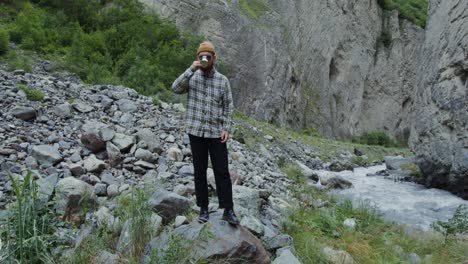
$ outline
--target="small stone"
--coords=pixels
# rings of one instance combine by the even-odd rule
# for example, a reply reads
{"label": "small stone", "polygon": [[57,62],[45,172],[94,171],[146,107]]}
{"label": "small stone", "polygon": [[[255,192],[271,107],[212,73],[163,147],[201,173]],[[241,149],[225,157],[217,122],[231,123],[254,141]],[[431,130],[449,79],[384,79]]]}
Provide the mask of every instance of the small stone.
{"label": "small stone", "polygon": [[410,253],[408,256],[408,261],[413,264],[420,264],[422,261],[419,255],[415,253]]}
{"label": "small stone", "polygon": [[81,113],[85,113],[92,112],[94,109],[95,108],[81,101],[77,101],[72,104],[72,105],[74,109]]}
{"label": "small stone", "polygon": [[83,144],[83,145],[94,153],[96,153],[103,149],[105,145],[105,141],[98,136],[97,134],[91,133],[83,133],[80,139]]}
{"label": "small stone", "polygon": [[114,197],[118,195],[119,193],[118,186],[114,184],[107,186],[107,193],[108,197]]}
{"label": "small stone", "polygon": [[82,166],[82,164],[71,164],[70,166],[69,164],[69,169],[71,172],[73,176],[79,176],[84,174],[85,173],[85,169]]}
{"label": "small stone", "polygon": [[156,169],[156,166],[154,164],[144,161],[140,160],[134,163],[136,164],[134,165],[139,166],[143,168],[150,169]]}
{"label": "small stone", "polygon": [[344,226],[351,230],[354,230],[356,225],[356,222],[354,218],[347,218],[349,219],[345,219],[343,223]]}
{"label": "small stone", "polygon": [[107,195],[107,188],[106,184],[101,183],[97,183],[94,187],[94,193],[99,196],[103,196]]}
{"label": "small stone", "polygon": [[164,140],[169,143],[174,143],[175,141],[175,139],[173,135],[170,135]]}
{"label": "small stone", "polygon": [[188,224],[189,223],[186,217],[184,216],[178,216],[175,218],[174,227],[176,228],[184,224]]}
{"label": "small stone", "polygon": [[101,182],[106,184],[108,185],[117,184],[117,182],[115,178],[110,171],[106,170],[107,171],[103,171],[100,176],[101,180]]}
{"label": "small stone", "polygon": [[105,169],[106,167],[106,163],[103,161],[97,158],[95,158],[97,157],[93,154],[88,157],[88,158],[84,160],[84,165],[85,169],[89,172],[93,172],[98,173]]}
{"label": "small stone", "polygon": [[176,161],[182,161],[183,157],[181,150],[176,146],[173,146],[167,150],[167,158]]}

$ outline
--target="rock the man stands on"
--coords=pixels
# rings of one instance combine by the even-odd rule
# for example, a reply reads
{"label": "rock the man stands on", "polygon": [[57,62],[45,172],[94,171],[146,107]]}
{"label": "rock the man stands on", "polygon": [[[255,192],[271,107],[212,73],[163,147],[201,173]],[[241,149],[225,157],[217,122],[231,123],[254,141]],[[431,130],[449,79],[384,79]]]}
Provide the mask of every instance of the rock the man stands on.
{"label": "rock the man stands on", "polygon": [[208,197],[207,170],[209,153],[214,172],[217,192],[220,208],[224,208],[223,219],[234,225],[240,224],[233,210],[232,185],[228,165],[228,159],[227,142],[232,121],[233,106],[231,90],[229,80],[215,69],[216,55],[215,48],[211,42],[206,41],[200,44],[197,53],[197,60],[181,75],[175,80],[172,86],[173,92],[180,94],[187,93],[186,131],[189,136],[193,160],[195,179],[195,188],[197,203],[200,208],[199,221],[206,222],[209,218],[208,206],[209,202]]}

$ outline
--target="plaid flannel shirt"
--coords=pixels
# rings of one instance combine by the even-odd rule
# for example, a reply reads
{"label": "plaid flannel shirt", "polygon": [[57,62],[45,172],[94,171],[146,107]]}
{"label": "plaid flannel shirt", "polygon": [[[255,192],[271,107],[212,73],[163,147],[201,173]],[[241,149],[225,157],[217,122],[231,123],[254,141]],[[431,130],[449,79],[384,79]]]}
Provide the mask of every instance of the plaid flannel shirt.
{"label": "plaid flannel shirt", "polygon": [[223,130],[229,132],[231,127],[233,108],[232,95],[229,80],[223,75],[214,69],[210,73],[206,75],[200,70],[192,71],[191,67],[174,81],[172,88],[173,92],[180,94],[187,93],[186,132],[195,136],[209,138],[220,138]]}

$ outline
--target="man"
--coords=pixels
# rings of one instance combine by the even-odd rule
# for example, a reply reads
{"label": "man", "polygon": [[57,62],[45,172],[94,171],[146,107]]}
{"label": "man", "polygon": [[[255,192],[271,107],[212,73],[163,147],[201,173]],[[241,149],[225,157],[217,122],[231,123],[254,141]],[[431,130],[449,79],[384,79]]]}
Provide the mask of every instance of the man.
{"label": "man", "polygon": [[204,222],[209,221],[208,202],[207,169],[208,165],[208,153],[210,156],[215,177],[217,194],[220,208],[224,208],[223,219],[234,225],[240,224],[233,210],[232,187],[228,166],[228,155],[226,143],[229,137],[229,131],[231,126],[233,107],[231,90],[229,80],[215,69],[216,55],[215,48],[211,42],[206,41],[201,43],[197,51],[197,60],[181,75],[175,80],[172,86],[173,92],[180,94],[187,93],[186,131],[189,136],[192,154],[195,178],[195,188],[197,204],[200,208],[199,221]]}

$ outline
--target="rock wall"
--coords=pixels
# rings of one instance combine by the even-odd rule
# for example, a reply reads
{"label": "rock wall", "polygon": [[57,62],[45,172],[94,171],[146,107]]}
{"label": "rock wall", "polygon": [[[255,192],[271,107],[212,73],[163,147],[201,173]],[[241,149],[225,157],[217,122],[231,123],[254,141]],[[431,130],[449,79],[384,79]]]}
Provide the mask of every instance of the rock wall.
{"label": "rock wall", "polygon": [[431,0],[429,10],[429,19],[426,29],[426,38],[422,50],[422,54],[418,71],[418,85],[415,108],[412,117],[413,121],[410,140],[411,147],[418,155],[420,159],[420,166],[426,176],[424,181],[427,185],[451,190],[468,199],[468,60],[468,6],[466,1],[460,0]]}
{"label": "rock wall", "polygon": [[[237,108],[260,119],[298,128],[314,127],[326,136],[343,138],[375,130],[384,131],[405,143],[409,134],[409,124],[406,115],[413,101],[411,95],[415,85],[415,72],[419,46],[423,39],[423,30],[405,21],[400,21],[396,12],[383,12],[375,0],[363,1],[281,1],[277,0],[263,1],[266,5],[253,16],[246,11],[242,1],[190,0],[175,1],[165,0],[142,0],[153,10],[175,21],[179,27],[204,35],[218,46],[220,58],[230,65],[235,104]],[[382,39],[385,34],[389,40],[385,46]]]}

